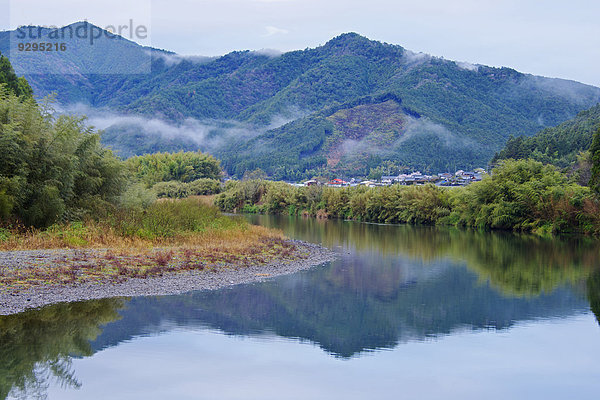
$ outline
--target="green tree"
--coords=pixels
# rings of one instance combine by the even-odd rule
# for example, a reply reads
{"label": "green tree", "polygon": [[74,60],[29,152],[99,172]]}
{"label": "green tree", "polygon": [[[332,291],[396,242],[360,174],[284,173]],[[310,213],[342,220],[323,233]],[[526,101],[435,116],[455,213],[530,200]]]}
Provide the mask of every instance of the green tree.
{"label": "green tree", "polygon": [[77,219],[115,204],[125,185],[124,166],[111,152],[100,145],[100,136],[85,124],[85,118],[66,116],[54,117],[45,105],[40,106],[32,99],[23,99],[6,89],[0,89],[0,218],[14,217],[31,226],[44,227],[61,220]]}
{"label": "green tree", "polygon": [[262,169],[258,168],[257,169],[250,171],[245,171],[242,178],[243,181],[254,180],[264,180],[268,178],[267,174],[262,170]]}
{"label": "green tree", "polygon": [[22,77],[17,77],[12,66],[7,58],[0,54],[0,85],[4,85],[8,90],[17,96],[28,98],[32,98],[33,92],[28,82]]}
{"label": "green tree", "polygon": [[590,155],[592,162],[592,172],[590,181],[589,185],[595,193],[600,195],[600,127],[596,132],[593,137],[592,143],[590,147]]}
{"label": "green tree", "polygon": [[219,161],[210,155],[199,152],[179,152],[175,153],[156,153],[133,157],[126,160],[126,164],[133,177],[150,187],[159,182],[179,181],[180,182],[190,182],[205,178],[220,180],[222,177],[222,170]]}

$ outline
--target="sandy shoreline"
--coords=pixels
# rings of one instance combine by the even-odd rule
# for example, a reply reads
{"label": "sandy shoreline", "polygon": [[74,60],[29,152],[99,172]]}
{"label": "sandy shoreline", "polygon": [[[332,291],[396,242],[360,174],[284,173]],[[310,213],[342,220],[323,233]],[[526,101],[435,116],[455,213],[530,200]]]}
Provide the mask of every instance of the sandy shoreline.
{"label": "sandy shoreline", "polygon": [[[273,262],[263,265],[254,265],[247,267],[226,266],[213,270],[189,271],[142,279],[134,277],[122,283],[108,284],[58,285],[30,289],[16,293],[0,292],[0,315],[16,314],[31,308],[36,308],[56,303],[105,298],[110,297],[123,297],[173,295],[198,290],[212,290],[233,285],[261,281],[277,276],[288,274],[303,270],[334,260],[336,256],[334,252],[319,245],[293,240],[291,240],[299,252],[309,253],[307,258]],[[39,259],[51,260],[74,252],[74,250],[37,250],[33,251],[0,252],[0,268],[15,268],[24,260]]]}

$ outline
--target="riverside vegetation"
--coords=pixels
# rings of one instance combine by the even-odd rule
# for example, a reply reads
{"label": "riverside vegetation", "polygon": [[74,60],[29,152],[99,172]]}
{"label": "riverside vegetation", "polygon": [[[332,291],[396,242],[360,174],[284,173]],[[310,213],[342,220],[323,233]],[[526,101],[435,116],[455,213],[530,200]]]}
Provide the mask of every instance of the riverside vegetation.
{"label": "riverside vegetation", "polygon": [[[528,231],[542,234],[549,233],[576,232],[595,234],[600,233],[600,203],[595,189],[580,185],[552,166],[533,160],[505,160],[480,182],[459,188],[443,188],[431,184],[423,186],[403,186],[399,185],[371,188],[362,187],[336,188],[314,186],[308,187],[296,187],[280,182],[271,182],[256,180],[228,183],[226,190],[215,199],[215,205],[226,211],[255,212],[354,219],[362,221],[385,223],[403,223],[437,225],[450,225],[488,229]],[[600,131],[596,136],[600,139]]]}
{"label": "riverside vegetation", "polygon": [[280,232],[250,225],[245,220],[225,216],[201,197],[182,199],[157,200],[157,196],[175,198],[217,193],[220,189],[221,169],[220,162],[211,156],[197,152],[147,155],[122,161],[101,145],[99,134],[85,124],[85,118],[52,115],[48,104],[35,102],[26,81],[16,77],[6,58],[0,58],[0,251],[43,249],[97,249],[71,254],[55,266],[21,265],[17,268],[1,266],[0,283],[3,290],[18,290],[54,283],[118,282],[131,277],[145,277],[192,269],[209,269],[225,265],[242,266],[296,258],[295,246],[284,239]]}

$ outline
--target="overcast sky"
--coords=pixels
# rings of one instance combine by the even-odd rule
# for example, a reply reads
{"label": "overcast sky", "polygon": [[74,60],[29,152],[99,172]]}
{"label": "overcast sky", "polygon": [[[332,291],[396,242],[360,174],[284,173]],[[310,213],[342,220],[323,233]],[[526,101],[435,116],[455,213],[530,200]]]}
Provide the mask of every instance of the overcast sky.
{"label": "overcast sky", "polygon": [[221,55],[233,50],[250,49],[276,49],[284,51],[318,46],[340,33],[354,31],[373,39],[401,45],[410,50],[423,52],[453,60],[496,66],[507,66],[533,74],[571,79],[600,86],[600,0],[372,0],[104,0],[90,2],[79,0],[0,0],[0,5],[10,12],[0,12],[0,28],[4,30],[24,24],[62,25],[85,19],[100,26],[123,24],[132,19],[139,24],[149,25],[151,32],[146,44],[188,55]]}

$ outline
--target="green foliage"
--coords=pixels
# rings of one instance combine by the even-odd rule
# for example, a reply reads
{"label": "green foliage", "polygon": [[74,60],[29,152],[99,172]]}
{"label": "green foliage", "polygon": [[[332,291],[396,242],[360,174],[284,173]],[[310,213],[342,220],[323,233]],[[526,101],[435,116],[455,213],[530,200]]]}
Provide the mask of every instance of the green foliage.
{"label": "green foliage", "polygon": [[326,139],[333,131],[332,123],[321,117],[306,117],[290,123],[282,127],[268,132],[247,142],[236,142],[231,144],[218,152],[219,157],[223,160],[224,169],[241,178],[248,171],[260,169],[275,179],[286,179],[297,181],[313,174],[313,170],[326,164],[326,159],[321,150]]}
{"label": "green foliage", "polygon": [[249,180],[254,180],[267,179],[268,177],[266,173],[262,170],[258,168],[254,170],[249,170],[245,171],[243,175],[242,180],[246,181]]}
{"label": "green foliage", "polygon": [[219,161],[210,155],[199,152],[179,152],[177,153],[157,153],[133,157],[126,160],[126,164],[128,169],[134,178],[144,183],[149,187],[154,185],[159,182],[167,182],[171,181],[190,182],[205,178],[217,180],[221,179],[222,173]]}
{"label": "green foliage", "polygon": [[316,216],[327,216],[337,218],[351,218],[369,222],[454,225],[490,229],[533,231],[540,234],[566,232],[600,233],[599,202],[588,188],[572,182],[552,166],[531,160],[503,161],[485,180],[460,188],[444,188],[429,184],[424,186],[405,186],[397,185],[376,188],[356,187],[346,188],[314,187],[295,187],[282,182],[255,181],[232,184],[216,198],[216,205],[225,211],[247,210],[254,206],[253,211],[277,214],[295,214],[306,213]]}
{"label": "green foliage", "polygon": [[112,217],[112,224],[125,236],[135,236],[146,239],[166,238],[209,230],[219,230],[244,229],[248,225],[244,219],[232,218],[222,215],[217,208],[203,204],[193,199],[175,200],[171,200],[155,202],[142,211],[136,210],[130,210]]}
{"label": "green foliage", "polygon": [[8,229],[4,228],[0,228],[0,242],[6,241],[11,237],[11,233]]}
{"label": "green foliage", "polygon": [[0,53],[0,87],[3,86],[16,96],[30,99],[33,95],[33,91],[25,78],[16,76],[12,66],[7,58]]}
{"label": "green foliage", "polygon": [[189,195],[192,196],[206,195],[210,195],[217,194],[221,192],[221,182],[214,179],[205,178],[201,179],[198,179],[189,183],[188,184]]}
{"label": "green foliage", "polygon": [[375,180],[380,180],[382,176],[389,176],[396,175],[405,168],[395,163],[390,161],[386,161],[379,166],[375,168],[371,168],[368,175],[368,179]]}
{"label": "green foliage", "polygon": [[178,181],[171,181],[167,182],[160,182],[154,185],[152,188],[158,198],[172,198],[174,199],[179,198],[184,198],[189,197],[188,184]]}
{"label": "green foliage", "polygon": [[[160,153],[132,158],[124,162],[115,157],[111,151],[101,146],[99,135],[85,125],[85,119],[67,116],[54,117],[45,103],[40,106],[22,92],[20,97],[15,85],[12,91],[6,86],[0,86],[0,216],[3,221],[15,219],[33,227],[48,227],[52,230],[63,229],[53,224],[75,221],[60,233],[68,244],[81,245],[83,234],[77,222],[89,217],[113,220],[115,225],[129,234],[141,234],[152,237],[161,237],[178,231],[197,231],[217,226],[224,227],[231,223],[217,215],[217,211],[198,204],[186,202],[156,204],[157,193],[162,197],[184,197],[219,193],[222,171],[219,162],[212,156],[198,152]],[[0,84],[11,84],[10,65],[5,58],[0,58]]]}
{"label": "green foliage", "polygon": [[596,194],[600,195],[600,126],[594,135],[591,146],[589,150],[592,165],[591,168],[591,178],[589,183],[591,188]]}
{"label": "green foliage", "polygon": [[514,161],[510,160],[502,162],[500,167],[496,168],[492,174],[479,183],[470,185],[462,190],[452,192],[451,200],[453,204],[452,219],[460,225],[497,229],[537,230],[541,232],[592,231],[598,230],[596,217],[593,212],[588,212],[597,205],[588,188],[567,181],[567,177],[552,166],[531,160]]}
{"label": "green foliage", "polygon": [[272,185],[274,183],[262,180],[249,180],[247,181],[231,181],[227,182],[224,193],[222,193],[215,198],[215,205],[222,210],[233,212],[240,210],[247,205],[258,205],[267,190],[268,185]]}
{"label": "green foliage", "polygon": [[115,203],[125,184],[125,171],[121,162],[108,150],[101,146],[99,136],[84,124],[86,119],[66,116],[54,117],[46,112],[45,106],[39,107],[32,99],[23,99],[1,88],[0,94],[0,214],[3,218],[16,217],[26,224],[41,227],[48,226],[60,220],[78,219],[106,208]]}
{"label": "green foliage", "polygon": [[131,210],[143,210],[147,208],[156,201],[157,196],[155,191],[148,189],[141,183],[133,183],[135,184],[130,184],[120,197],[119,203],[123,208]]}
{"label": "green foliage", "polygon": [[185,198],[190,196],[207,195],[218,194],[221,190],[221,185],[220,181],[214,179],[204,178],[205,179],[200,179],[187,183],[178,181],[160,182],[154,185],[152,188],[158,198]]}

